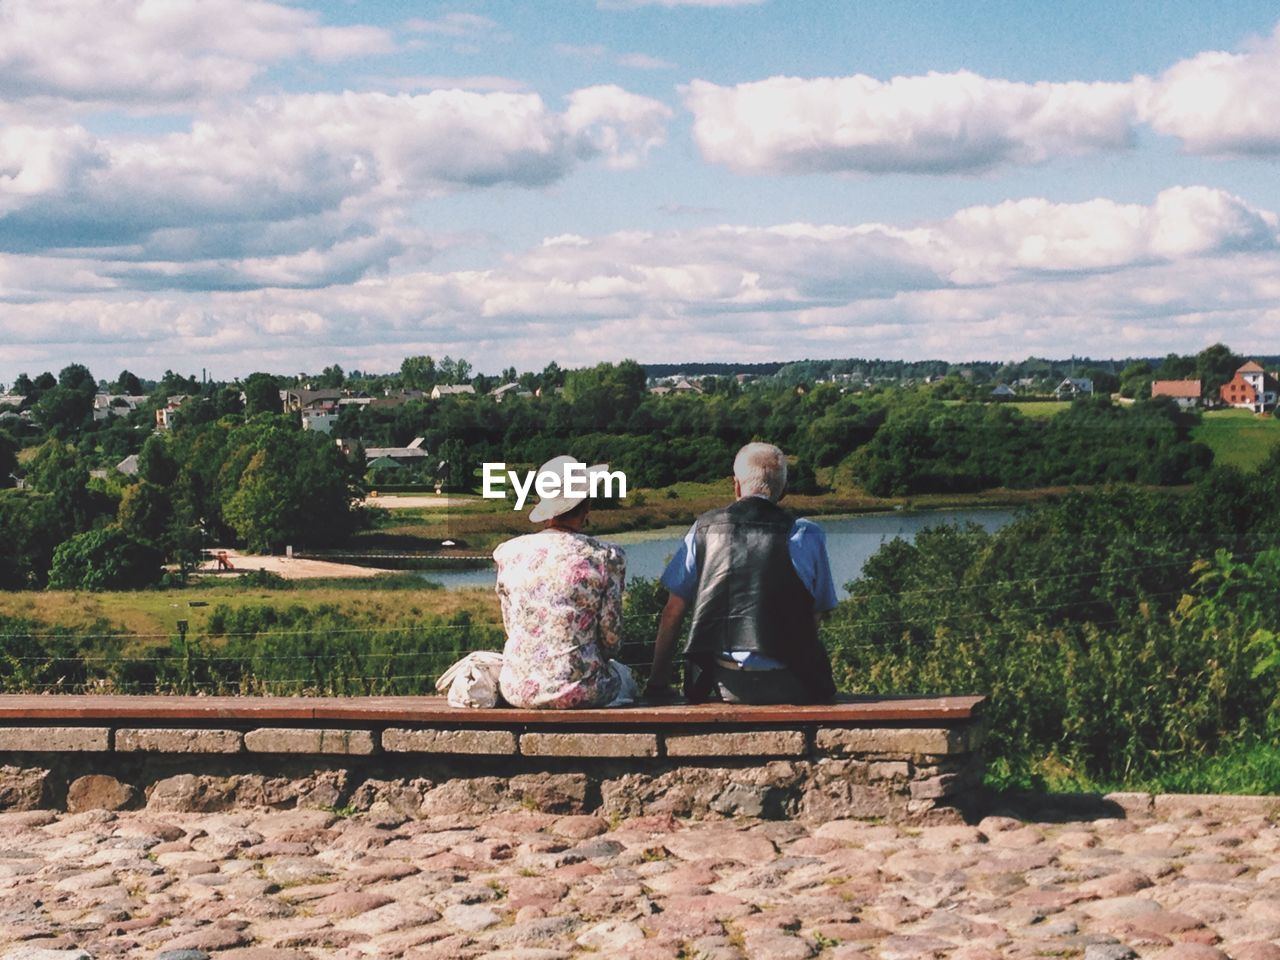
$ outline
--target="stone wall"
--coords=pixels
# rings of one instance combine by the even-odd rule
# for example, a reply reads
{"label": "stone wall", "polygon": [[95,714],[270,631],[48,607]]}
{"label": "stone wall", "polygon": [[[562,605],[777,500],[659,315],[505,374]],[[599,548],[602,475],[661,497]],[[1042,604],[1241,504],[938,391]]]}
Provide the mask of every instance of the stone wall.
{"label": "stone wall", "polygon": [[383,726],[371,729],[294,726],[33,725],[0,727],[0,809],[65,808],[74,811],[94,808],[216,811],[236,807],[317,807],[351,810],[389,809],[412,817],[511,808],[623,817],[667,813],[681,816],[790,818],[817,821],[853,816],[915,823],[959,818],[981,784],[981,727],[973,718],[946,726],[842,726],[827,724],[770,725],[721,729],[674,724],[648,729],[587,730],[553,726]]}

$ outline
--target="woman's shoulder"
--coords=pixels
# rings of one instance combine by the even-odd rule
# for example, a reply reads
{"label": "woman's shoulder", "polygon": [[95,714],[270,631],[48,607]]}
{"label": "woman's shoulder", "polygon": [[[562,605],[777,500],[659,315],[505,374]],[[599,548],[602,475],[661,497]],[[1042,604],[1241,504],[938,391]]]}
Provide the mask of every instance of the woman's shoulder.
{"label": "woman's shoulder", "polygon": [[619,545],[600,540],[581,533],[578,538],[582,541],[583,552],[588,552],[608,566],[625,568],[626,557],[625,550]]}
{"label": "woman's shoulder", "polygon": [[498,545],[493,552],[493,558],[500,564],[525,555],[534,550],[538,549],[542,542],[537,534],[527,534],[517,536]]}

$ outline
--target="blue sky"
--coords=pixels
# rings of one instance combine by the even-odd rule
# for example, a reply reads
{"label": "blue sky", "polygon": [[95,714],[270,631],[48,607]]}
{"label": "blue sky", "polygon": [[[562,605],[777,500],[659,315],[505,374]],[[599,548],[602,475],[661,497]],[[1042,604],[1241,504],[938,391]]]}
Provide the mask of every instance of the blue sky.
{"label": "blue sky", "polygon": [[1265,3],[788,2],[784,0],[556,0],[538,3],[272,2],[265,0],[0,0],[0,380],[84,361],[100,376],[207,368],[220,376],[315,370],[328,364],[387,371],[410,353],[464,356],[482,370],[615,360],[754,360],[847,355],[1004,359],[1038,355],[1132,356],[1194,351],[1221,338],[1244,353],[1280,353],[1280,13]]}

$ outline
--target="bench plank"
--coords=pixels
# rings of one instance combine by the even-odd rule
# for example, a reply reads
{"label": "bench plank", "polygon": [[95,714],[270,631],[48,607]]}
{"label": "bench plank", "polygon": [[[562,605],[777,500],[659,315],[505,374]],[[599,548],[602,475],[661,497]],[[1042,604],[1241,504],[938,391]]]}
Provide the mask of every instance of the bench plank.
{"label": "bench plank", "polygon": [[876,723],[963,722],[979,714],[985,696],[899,697],[845,697],[833,704],[760,706],[714,703],[692,706],[682,703],[622,708],[554,711],[504,708],[472,710],[451,707],[443,697],[307,697],[104,695],[0,695],[0,724],[37,720],[78,721],[289,721],[301,723],[340,721],[345,722],[466,725],[583,726],[610,728],[633,726],[686,727],[784,723],[808,723],[858,726]]}

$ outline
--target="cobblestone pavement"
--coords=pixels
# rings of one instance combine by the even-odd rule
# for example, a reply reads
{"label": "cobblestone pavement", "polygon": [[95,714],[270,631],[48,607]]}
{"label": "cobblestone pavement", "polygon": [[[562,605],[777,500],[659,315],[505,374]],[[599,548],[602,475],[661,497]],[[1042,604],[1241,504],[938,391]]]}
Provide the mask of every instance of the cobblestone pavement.
{"label": "cobblestone pavement", "polygon": [[654,816],[610,824],[597,818],[522,812],[415,820],[366,814],[346,819],[319,810],[216,814],[138,813],[0,814],[0,960],[128,956],[169,960],[405,957],[434,958],[504,957],[537,960],[593,955],[621,958],[947,958],[1048,957],[1272,960],[1280,957],[1280,825],[1259,818],[1224,821],[1194,813],[1171,819],[1115,819],[1049,824],[991,816],[976,825],[907,828],[839,820],[815,827],[786,822],[685,822]]}

